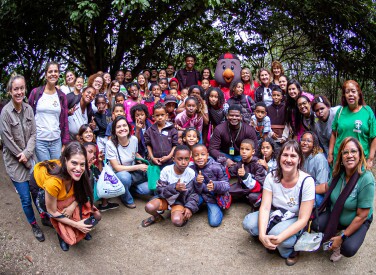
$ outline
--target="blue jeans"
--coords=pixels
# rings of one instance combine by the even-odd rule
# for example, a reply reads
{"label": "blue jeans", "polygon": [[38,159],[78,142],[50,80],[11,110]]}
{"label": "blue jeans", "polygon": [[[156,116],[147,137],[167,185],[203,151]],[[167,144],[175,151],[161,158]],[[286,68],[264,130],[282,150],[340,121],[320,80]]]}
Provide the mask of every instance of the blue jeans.
{"label": "blue jeans", "polygon": [[30,224],[36,221],[32,205],[32,201],[30,193],[29,183],[28,181],[22,182],[18,182],[12,181],[20,197],[22,207],[27,219]]}
{"label": "blue jeans", "polygon": [[[223,217],[223,213],[220,207],[215,203],[207,203],[208,213],[208,219],[209,225],[213,227],[217,227],[221,224]],[[200,206],[202,205],[204,201],[201,195],[199,197],[199,201],[198,205]]]}
{"label": "blue jeans", "polygon": [[226,158],[230,159],[235,162],[238,162],[242,160],[242,159],[240,155],[230,155],[226,153],[222,152],[220,152],[224,155],[225,155]]}
{"label": "blue jeans", "polygon": [[[259,211],[248,214],[243,221],[243,229],[248,232],[253,236],[258,236],[259,234],[258,223]],[[284,258],[288,258],[293,251],[294,250],[294,246],[297,240],[298,234],[294,234],[294,235],[285,240],[279,244],[277,248],[280,254]],[[278,235],[285,230],[290,226],[297,221],[297,217],[284,221],[282,221],[277,224],[269,231],[268,235]]]}
{"label": "blue jeans", "polygon": [[53,141],[45,141],[37,139],[36,142],[35,150],[36,156],[39,162],[46,160],[59,159],[61,155],[62,143],[60,138],[57,139]]}
{"label": "blue jeans", "polygon": [[125,193],[121,196],[120,197],[121,201],[126,204],[133,204],[134,200],[131,194],[130,189],[136,193],[142,195],[150,195],[154,194],[148,189],[148,183],[146,182],[136,185],[132,185],[132,178],[130,173],[126,171],[120,171],[122,172],[117,172],[116,175],[125,187]]}

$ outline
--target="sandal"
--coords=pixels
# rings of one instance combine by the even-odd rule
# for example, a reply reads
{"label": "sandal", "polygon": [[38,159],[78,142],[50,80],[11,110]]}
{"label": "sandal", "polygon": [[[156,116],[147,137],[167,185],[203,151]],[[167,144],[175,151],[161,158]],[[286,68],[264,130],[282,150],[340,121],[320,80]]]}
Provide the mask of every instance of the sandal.
{"label": "sandal", "polygon": [[164,218],[160,215],[156,216],[158,217],[151,216],[148,218],[142,221],[141,226],[143,227],[147,227],[155,223],[157,223],[163,220]]}

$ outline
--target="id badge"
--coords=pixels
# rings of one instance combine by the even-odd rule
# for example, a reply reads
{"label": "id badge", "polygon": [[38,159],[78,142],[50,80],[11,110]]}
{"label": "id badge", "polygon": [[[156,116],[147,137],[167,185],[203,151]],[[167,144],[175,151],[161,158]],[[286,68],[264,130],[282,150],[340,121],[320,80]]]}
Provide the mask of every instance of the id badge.
{"label": "id badge", "polygon": [[229,155],[234,155],[235,153],[234,147],[230,147],[229,150]]}

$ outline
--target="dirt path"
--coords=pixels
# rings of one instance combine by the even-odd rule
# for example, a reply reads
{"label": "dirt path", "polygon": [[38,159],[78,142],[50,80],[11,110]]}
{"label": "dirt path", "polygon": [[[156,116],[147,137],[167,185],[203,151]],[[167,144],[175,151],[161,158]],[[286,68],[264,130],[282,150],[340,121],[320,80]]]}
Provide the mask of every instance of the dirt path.
{"label": "dirt path", "polygon": [[47,240],[41,244],[34,238],[23,214],[19,199],[6,174],[1,156],[0,176],[0,274],[151,274],[244,274],[254,273],[258,274],[281,273],[318,274],[322,273],[333,274],[376,273],[376,233],[374,223],[369,231],[364,244],[355,257],[342,260],[334,264],[329,261],[329,254],[321,251],[314,253],[303,253],[299,262],[294,267],[287,267],[282,259],[275,255],[267,254],[260,243],[255,242],[240,226],[245,215],[251,210],[246,204],[235,204],[225,215],[223,223],[219,228],[210,228],[207,222],[206,211],[199,212],[184,228],[175,228],[169,220],[144,229],[140,225],[141,220],[147,216],[143,209],[145,201],[136,200],[137,208],[133,210],[123,207],[103,213],[103,220],[92,233],[94,240],[82,242],[71,248],[69,252],[63,252],[59,247],[56,235],[52,229],[43,227]]}

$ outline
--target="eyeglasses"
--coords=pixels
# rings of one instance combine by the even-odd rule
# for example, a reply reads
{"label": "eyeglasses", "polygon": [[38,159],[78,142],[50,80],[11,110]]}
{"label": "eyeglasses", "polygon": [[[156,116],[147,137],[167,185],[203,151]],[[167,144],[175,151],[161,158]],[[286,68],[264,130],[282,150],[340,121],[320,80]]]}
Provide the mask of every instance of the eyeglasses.
{"label": "eyeglasses", "polygon": [[313,143],[313,140],[309,139],[301,139],[300,142],[303,143],[304,142],[309,143]]}
{"label": "eyeglasses", "polygon": [[100,80],[94,80],[94,82],[99,84],[103,84],[104,83]]}
{"label": "eyeglasses", "polygon": [[356,155],[360,152],[359,151],[355,149],[350,149],[352,150],[344,150],[342,153],[343,156],[349,156],[350,153],[353,157],[354,156]]}

